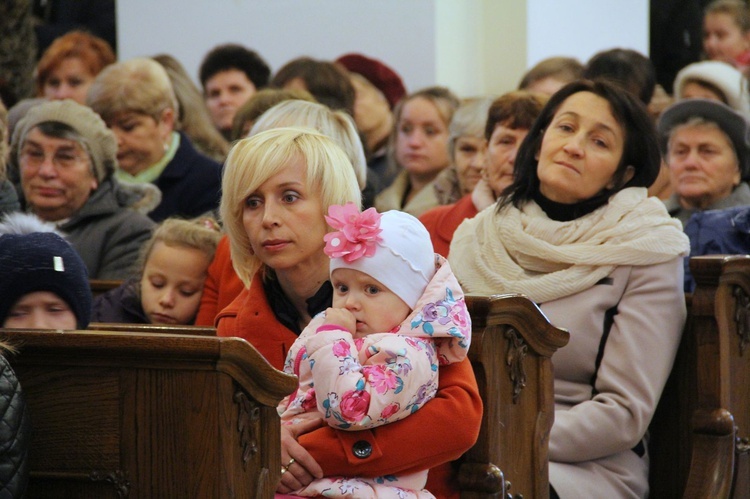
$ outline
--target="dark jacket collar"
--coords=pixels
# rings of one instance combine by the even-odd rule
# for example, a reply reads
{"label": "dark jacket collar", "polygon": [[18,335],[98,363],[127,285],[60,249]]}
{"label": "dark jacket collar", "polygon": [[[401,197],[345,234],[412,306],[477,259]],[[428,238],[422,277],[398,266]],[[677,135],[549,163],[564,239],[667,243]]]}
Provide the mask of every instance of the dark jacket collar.
{"label": "dark jacket collar", "polygon": [[[271,275],[267,275],[263,277],[262,283],[269,304],[277,320],[283,325],[298,335],[302,332],[299,323],[301,317],[297,310],[284,293],[277,279]],[[312,317],[325,310],[332,305],[333,288],[329,281],[325,281],[314,295],[306,300],[308,313]]]}

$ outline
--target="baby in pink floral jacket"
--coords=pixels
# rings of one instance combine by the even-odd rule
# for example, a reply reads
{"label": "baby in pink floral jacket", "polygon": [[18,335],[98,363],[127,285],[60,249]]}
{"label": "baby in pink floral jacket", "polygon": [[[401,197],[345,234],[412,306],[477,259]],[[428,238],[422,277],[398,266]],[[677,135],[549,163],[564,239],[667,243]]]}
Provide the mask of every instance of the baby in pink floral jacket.
{"label": "baby in pink floral jacket", "polygon": [[[336,230],[325,236],[325,251],[330,257],[331,282],[334,289],[333,306],[313,319],[289,351],[284,370],[299,377],[299,388],[278,405],[282,423],[322,417],[332,427],[353,431],[372,428],[405,418],[433,398],[438,388],[438,366],[466,358],[470,342],[471,324],[462,291],[446,259],[434,253],[428,231],[416,218],[404,212],[390,211],[380,214],[371,208],[362,213],[350,202],[344,206],[331,206],[326,221]],[[415,474],[373,478],[351,477],[327,477],[314,482],[293,494],[298,496],[423,498],[434,497],[424,489],[427,470]]]}

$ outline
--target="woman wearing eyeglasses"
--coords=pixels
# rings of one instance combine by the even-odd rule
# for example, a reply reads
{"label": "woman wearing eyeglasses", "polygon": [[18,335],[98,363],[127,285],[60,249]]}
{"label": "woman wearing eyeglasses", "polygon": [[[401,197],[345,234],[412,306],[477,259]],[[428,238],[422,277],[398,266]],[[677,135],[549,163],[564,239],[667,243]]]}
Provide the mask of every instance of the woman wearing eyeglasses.
{"label": "woman wearing eyeglasses", "polygon": [[113,178],[117,151],[117,140],[99,116],[90,109],[71,100],[44,102],[31,109],[16,127],[11,146],[11,168],[9,172],[14,180],[20,183],[19,193],[25,208],[43,220],[55,223],[82,258],[92,279],[124,279],[137,258],[141,245],[149,238],[153,222],[144,214],[137,212],[134,208],[151,209],[159,199],[149,199],[149,191],[124,190]]}

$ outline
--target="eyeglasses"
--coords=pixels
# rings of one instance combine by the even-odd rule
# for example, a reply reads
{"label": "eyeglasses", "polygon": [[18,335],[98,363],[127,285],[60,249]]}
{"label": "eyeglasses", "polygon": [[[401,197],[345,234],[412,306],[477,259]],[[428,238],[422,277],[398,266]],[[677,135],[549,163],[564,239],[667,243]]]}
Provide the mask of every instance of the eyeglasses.
{"label": "eyeglasses", "polygon": [[[72,150],[64,149],[58,149],[52,155],[51,161],[54,166],[65,169],[75,166],[81,163],[84,159],[83,155]],[[34,167],[38,167],[44,164],[48,157],[42,149],[26,146],[21,150],[20,157],[21,164]]]}

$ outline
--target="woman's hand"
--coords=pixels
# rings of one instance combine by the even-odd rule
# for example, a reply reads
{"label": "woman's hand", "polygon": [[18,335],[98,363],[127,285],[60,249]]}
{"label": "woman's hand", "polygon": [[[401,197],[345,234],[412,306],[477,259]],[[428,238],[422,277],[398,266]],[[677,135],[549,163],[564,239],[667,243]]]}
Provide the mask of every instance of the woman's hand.
{"label": "woman's hand", "polygon": [[348,331],[352,334],[356,334],[356,320],[353,314],[349,310],[341,308],[327,308],[323,325],[336,325]]}
{"label": "woman's hand", "polygon": [[287,494],[308,485],[314,478],[323,478],[323,470],[317,462],[297,441],[299,436],[323,426],[324,423],[322,417],[310,420],[305,420],[299,423],[281,426],[281,452],[282,460],[281,464],[282,472],[281,479],[276,491],[282,494]]}

